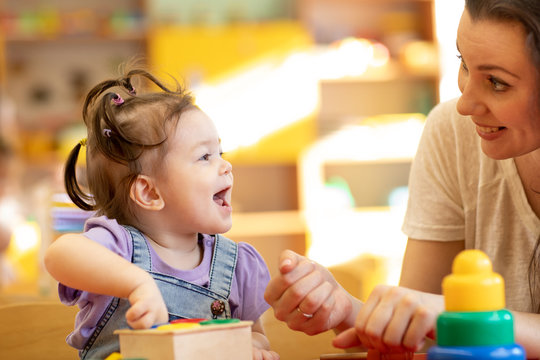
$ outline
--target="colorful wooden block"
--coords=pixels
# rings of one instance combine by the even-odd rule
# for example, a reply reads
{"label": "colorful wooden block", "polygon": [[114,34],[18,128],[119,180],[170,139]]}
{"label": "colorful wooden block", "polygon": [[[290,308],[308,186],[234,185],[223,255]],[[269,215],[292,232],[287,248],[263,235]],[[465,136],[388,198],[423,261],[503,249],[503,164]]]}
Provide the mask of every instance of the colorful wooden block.
{"label": "colorful wooden block", "polygon": [[423,360],[427,359],[427,353],[381,353],[376,350],[369,350],[368,352],[358,353],[332,354],[325,354],[320,356],[320,360]]}
{"label": "colorful wooden block", "polygon": [[114,332],[119,335],[120,345],[120,352],[123,358],[143,358],[150,360],[252,360],[252,348],[251,321],[233,321],[211,320],[197,323],[179,322],[166,324],[152,329],[141,330],[121,329]]}

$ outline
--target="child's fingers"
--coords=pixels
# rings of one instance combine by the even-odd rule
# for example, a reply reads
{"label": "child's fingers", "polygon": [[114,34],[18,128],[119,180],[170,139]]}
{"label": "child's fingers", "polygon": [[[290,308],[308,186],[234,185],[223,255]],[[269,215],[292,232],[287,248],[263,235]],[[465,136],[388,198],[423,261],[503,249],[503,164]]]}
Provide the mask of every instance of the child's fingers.
{"label": "child's fingers", "polygon": [[280,358],[278,354],[276,352],[268,350],[260,349],[254,346],[253,349],[253,355],[252,359],[255,360],[279,360]]}
{"label": "child's fingers", "polygon": [[[128,324],[128,325],[134,329],[147,329],[149,328],[156,323],[155,318],[153,314],[149,312],[143,314],[139,317],[132,320],[127,320]],[[127,315],[126,318],[127,319]]]}
{"label": "child's fingers", "polygon": [[144,329],[149,328],[153,325],[157,323],[164,323],[168,321],[168,316],[164,317],[158,313],[154,312],[149,308],[142,303],[136,303],[127,310],[126,315],[126,320],[130,326],[135,329]]}

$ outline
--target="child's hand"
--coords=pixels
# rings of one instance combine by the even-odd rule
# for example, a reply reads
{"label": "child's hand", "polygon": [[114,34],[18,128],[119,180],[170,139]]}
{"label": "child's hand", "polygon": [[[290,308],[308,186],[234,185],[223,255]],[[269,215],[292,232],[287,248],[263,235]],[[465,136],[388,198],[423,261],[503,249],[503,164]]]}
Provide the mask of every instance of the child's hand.
{"label": "child's hand", "polygon": [[259,348],[255,346],[253,346],[253,355],[252,359],[255,360],[278,360],[281,358],[280,357],[276,352]]}
{"label": "child's hand", "polygon": [[137,287],[129,296],[129,301],[131,305],[130,309],[126,313],[126,319],[129,326],[135,329],[142,329],[149,328],[155,324],[164,323],[168,322],[168,312],[160,291],[155,282],[150,276],[149,278]]}

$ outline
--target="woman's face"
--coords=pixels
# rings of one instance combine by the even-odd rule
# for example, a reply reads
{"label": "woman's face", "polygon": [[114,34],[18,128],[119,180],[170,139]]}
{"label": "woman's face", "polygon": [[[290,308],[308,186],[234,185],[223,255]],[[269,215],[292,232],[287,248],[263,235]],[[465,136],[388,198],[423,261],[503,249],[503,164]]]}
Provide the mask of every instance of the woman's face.
{"label": "woman's face", "polygon": [[538,75],[526,45],[526,35],[523,26],[516,22],[504,22],[489,20],[472,20],[465,9],[458,28],[457,45],[462,62],[457,83],[462,93],[457,105],[457,110],[463,115],[469,115],[476,126],[477,133],[481,138],[482,151],[488,156],[495,159],[511,158],[526,154],[540,148],[540,104]]}

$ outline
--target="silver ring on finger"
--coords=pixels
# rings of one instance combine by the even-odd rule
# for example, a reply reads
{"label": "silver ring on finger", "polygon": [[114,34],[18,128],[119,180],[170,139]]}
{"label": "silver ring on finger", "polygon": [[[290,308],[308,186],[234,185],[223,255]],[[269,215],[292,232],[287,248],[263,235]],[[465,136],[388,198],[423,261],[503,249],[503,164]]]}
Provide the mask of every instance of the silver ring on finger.
{"label": "silver ring on finger", "polygon": [[298,307],[296,309],[304,318],[309,319],[313,317],[315,315],[311,314],[305,313]]}

